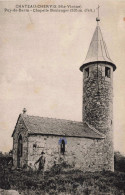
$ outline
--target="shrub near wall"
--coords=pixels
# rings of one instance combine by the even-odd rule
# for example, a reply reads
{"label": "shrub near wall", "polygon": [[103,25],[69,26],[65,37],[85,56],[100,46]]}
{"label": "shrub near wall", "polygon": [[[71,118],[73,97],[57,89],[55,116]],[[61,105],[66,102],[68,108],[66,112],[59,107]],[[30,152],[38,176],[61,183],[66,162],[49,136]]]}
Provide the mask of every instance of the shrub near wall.
{"label": "shrub near wall", "polygon": [[[109,171],[103,172],[97,172],[93,173],[87,172],[85,173],[79,170],[73,169],[66,164],[65,162],[59,165],[55,165],[51,170],[45,172],[44,179],[42,174],[32,170],[29,171],[21,169],[19,170],[11,170],[6,167],[4,163],[3,165],[1,162],[5,162],[3,161],[0,162],[2,168],[0,174],[0,188],[7,189],[17,190],[23,193],[22,194],[22,195],[26,195],[31,194],[36,195],[47,194],[61,195],[65,194],[72,195],[78,194],[76,195],[96,195],[94,194],[103,195],[125,195],[125,172],[116,171],[114,172],[107,172]],[[117,161],[116,165],[120,168],[119,162],[121,163],[122,160],[121,155],[118,159],[115,153],[115,157]]]}
{"label": "shrub near wall", "polygon": [[115,152],[114,158],[115,168],[116,171],[125,172],[125,156],[121,155],[120,152]]}

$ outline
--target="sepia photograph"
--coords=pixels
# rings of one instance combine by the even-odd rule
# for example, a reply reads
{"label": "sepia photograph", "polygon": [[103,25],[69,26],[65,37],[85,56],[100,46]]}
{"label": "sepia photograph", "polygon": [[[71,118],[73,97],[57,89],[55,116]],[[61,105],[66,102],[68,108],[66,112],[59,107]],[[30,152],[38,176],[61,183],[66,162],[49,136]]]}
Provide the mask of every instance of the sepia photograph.
{"label": "sepia photograph", "polygon": [[112,195],[125,195],[125,86],[125,70],[124,66],[125,60],[125,0],[119,0],[34,0],[0,0],[0,111],[0,195]]}

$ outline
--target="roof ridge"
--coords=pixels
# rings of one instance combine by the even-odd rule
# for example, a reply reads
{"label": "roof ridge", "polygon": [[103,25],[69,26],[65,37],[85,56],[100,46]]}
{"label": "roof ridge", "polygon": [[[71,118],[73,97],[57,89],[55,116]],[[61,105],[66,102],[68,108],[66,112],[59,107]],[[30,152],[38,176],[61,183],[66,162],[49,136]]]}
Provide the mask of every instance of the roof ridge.
{"label": "roof ridge", "polygon": [[88,127],[98,134],[104,137],[105,139],[105,135],[102,133],[101,133],[96,129],[92,126],[86,122],[85,122],[88,126]]}
{"label": "roof ridge", "polygon": [[[64,136],[77,137],[81,137],[95,139],[100,139],[104,138],[104,136],[95,130],[92,130],[89,126],[82,122],[68,120],[64,119],[60,119],[44,117],[36,116],[32,116],[24,114],[20,114],[19,116],[23,122],[23,124],[28,131],[29,134],[36,134],[49,135]],[[18,119],[19,121],[19,118]],[[15,130],[14,131],[15,133]]]}
{"label": "roof ridge", "polygon": [[55,118],[49,117],[45,117],[39,116],[29,115],[25,114],[25,115],[25,117],[22,113],[21,116],[23,115],[23,118],[27,117],[26,116],[33,117],[37,117],[42,118],[51,119],[62,120],[71,122],[78,123],[76,122],[82,123],[82,121],[78,121],[65,119]]}

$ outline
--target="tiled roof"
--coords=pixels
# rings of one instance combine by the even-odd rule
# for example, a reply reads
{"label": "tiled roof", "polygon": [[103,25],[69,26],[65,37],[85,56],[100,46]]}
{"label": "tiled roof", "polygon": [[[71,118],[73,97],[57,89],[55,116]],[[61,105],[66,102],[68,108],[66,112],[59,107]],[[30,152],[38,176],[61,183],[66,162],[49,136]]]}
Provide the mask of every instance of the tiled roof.
{"label": "tiled roof", "polygon": [[91,41],[87,55],[85,61],[84,61],[82,66],[80,68],[81,72],[82,71],[84,66],[90,63],[97,62],[108,62],[111,66],[112,64],[114,71],[116,68],[116,67],[114,63],[112,61],[110,57],[107,49],[106,44],[103,38],[100,27],[99,26],[98,24],[93,35],[93,37]]}
{"label": "tiled roof", "polygon": [[23,114],[21,114],[22,118],[23,118],[24,122],[29,134],[41,134],[48,135],[65,136],[78,137],[95,138],[104,138],[104,135],[100,133],[89,125],[88,124],[84,124],[84,126],[82,122],[71,121],[69,120],[60,119],[50,118],[35,116],[31,116]]}

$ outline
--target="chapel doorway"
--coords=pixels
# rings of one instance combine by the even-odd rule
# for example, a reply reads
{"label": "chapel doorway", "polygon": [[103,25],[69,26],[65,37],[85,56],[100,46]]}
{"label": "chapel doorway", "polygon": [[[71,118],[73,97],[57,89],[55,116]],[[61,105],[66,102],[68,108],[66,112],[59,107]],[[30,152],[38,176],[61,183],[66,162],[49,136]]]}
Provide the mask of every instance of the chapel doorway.
{"label": "chapel doorway", "polygon": [[17,167],[19,168],[21,164],[20,162],[21,160],[23,149],[22,136],[20,135],[18,139],[18,143],[17,154]]}

